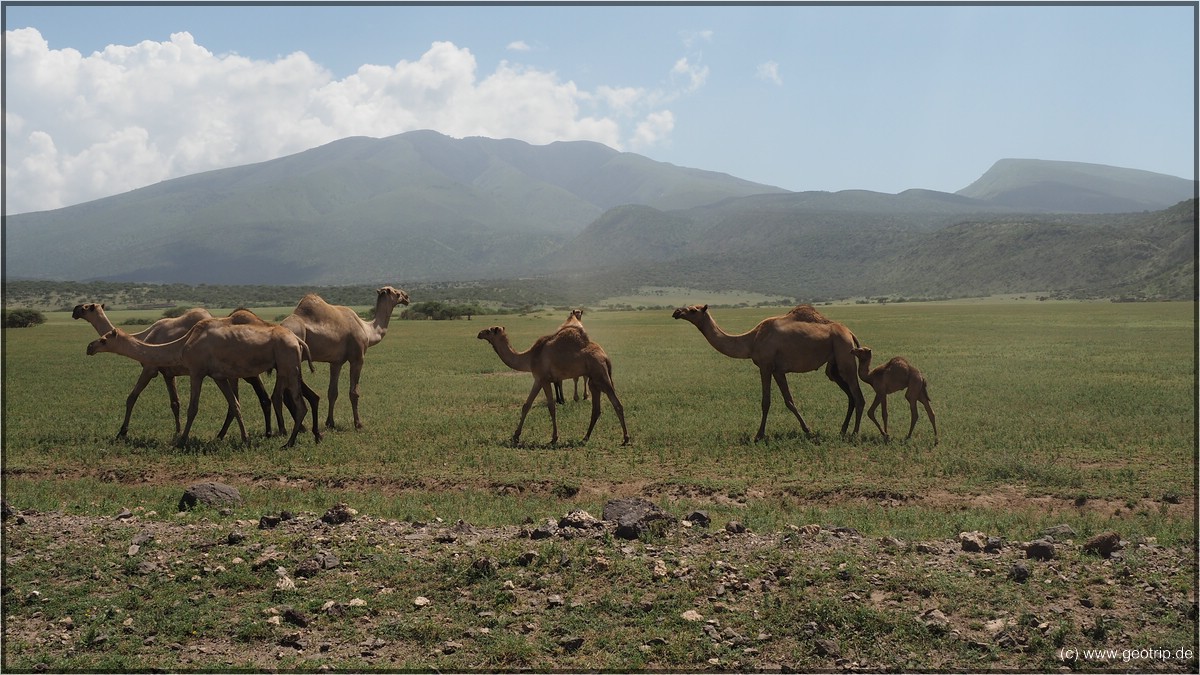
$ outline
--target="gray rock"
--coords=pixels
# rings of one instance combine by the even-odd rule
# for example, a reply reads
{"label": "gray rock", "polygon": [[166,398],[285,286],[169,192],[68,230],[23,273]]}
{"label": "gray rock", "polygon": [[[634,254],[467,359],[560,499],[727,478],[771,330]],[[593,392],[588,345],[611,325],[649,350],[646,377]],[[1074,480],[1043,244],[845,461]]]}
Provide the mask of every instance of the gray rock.
{"label": "gray rock", "polygon": [[673,517],[653,503],[641,498],[625,498],[608,501],[603,508],[603,520],[617,523],[615,534],[618,538],[629,539],[636,539],[644,533],[651,533],[674,521]]}
{"label": "gray rock", "polygon": [[1048,539],[1038,539],[1027,544],[1025,548],[1026,557],[1030,559],[1043,560],[1050,560],[1055,558],[1056,553],[1054,543]]}
{"label": "gray rock", "polygon": [[241,505],[243,501],[239,491],[235,488],[225,484],[214,482],[201,482],[189,486],[185,491],[179,502],[178,511],[188,510],[198,505],[218,507],[230,504]]}
{"label": "gray rock", "polygon": [[733,534],[738,534],[746,532],[746,527],[739,521],[728,521],[725,526],[726,531]]}
{"label": "gray rock", "polygon": [[968,552],[983,552],[987,546],[988,542],[988,538],[983,533],[976,531],[964,532],[959,533],[958,537],[962,550]]}
{"label": "gray rock", "polygon": [[1077,536],[1076,531],[1067,524],[1060,524],[1042,530],[1040,534],[1045,537],[1050,537],[1057,541],[1071,539]]}
{"label": "gray rock", "polygon": [[1114,551],[1120,550],[1122,546],[1119,533],[1113,531],[1109,531],[1091,537],[1083,546],[1083,552],[1099,555],[1105,558],[1109,558]]}
{"label": "gray rock", "polygon": [[603,528],[603,523],[595,518],[585,510],[576,510],[568,513],[559,519],[557,526],[560,528],[569,528],[584,529]]}
{"label": "gray rock", "polygon": [[1031,575],[1031,571],[1029,567],[1025,562],[1017,561],[1011,567],[1008,574],[1008,579],[1020,583],[1022,583],[1029,579]]}
{"label": "gray rock", "polygon": [[711,519],[707,512],[702,510],[696,510],[684,517],[684,520],[688,521],[699,527],[707,527],[711,524]]}
{"label": "gray rock", "polygon": [[338,503],[332,507],[321,517],[321,521],[331,525],[342,524],[353,520],[356,512],[344,503]]}

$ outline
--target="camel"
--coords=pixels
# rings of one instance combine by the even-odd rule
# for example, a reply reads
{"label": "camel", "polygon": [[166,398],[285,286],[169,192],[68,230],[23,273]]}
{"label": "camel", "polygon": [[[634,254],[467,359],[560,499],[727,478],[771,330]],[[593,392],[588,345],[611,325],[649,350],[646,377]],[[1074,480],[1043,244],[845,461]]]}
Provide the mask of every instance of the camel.
{"label": "camel", "polygon": [[525,419],[540,390],[545,393],[552,425],[552,444],[559,442],[555,403],[551,390],[551,383],[568,378],[585,376],[591,389],[592,401],[591,419],[583,441],[588,441],[601,412],[600,394],[607,395],[620,421],[623,433],[623,445],[628,445],[630,440],[622,405],[617,396],[613,382],[611,361],[599,344],[589,340],[582,328],[573,326],[563,327],[554,333],[537,339],[528,351],[518,353],[511,346],[504,327],[496,326],[478,332],[477,338],[490,343],[502,361],[513,370],[533,373],[534,384],[522,408],[520,420],[512,438],[513,445],[518,445]]}
{"label": "camel", "polygon": [[[181,447],[185,445],[197,412],[203,379],[208,376],[214,379],[227,400],[226,428],[231,417],[237,420],[244,444],[248,441],[233,383],[239,378],[251,377],[271,369],[277,370],[277,381],[284,397],[290,397],[293,404],[293,431],[284,447],[293,447],[307,411],[302,391],[301,361],[308,360],[311,370],[313,362],[305,344],[283,327],[261,323],[238,323],[216,318],[199,321],[182,338],[163,344],[150,344],[139,340],[116,328],[89,344],[86,351],[89,356],[105,352],[115,353],[135,359],[145,366],[170,367],[182,363],[190,379],[190,395],[186,424],[176,443]],[[314,423],[314,437],[318,443],[321,439],[319,429]]]}
{"label": "camel", "polygon": [[303,297],[294,311],[280,323],[310,347],[314,361],[330,363],[326,427],[335,428],[334,407],[338,394],[338,382],[342,365],[350,362],[350,383],[349,392],[355,428],[363,428],[359,412],[359,382],[366,350],[381,341],[386,334],[393,309],[399,304],[409,305],[409,296],[405,291],[386,286],[378,289],[373,321],[363,321],[350,307],[331,305],[316,294],[308,294]]}
{"label": "camel", "polygon": [[[572,309],[567,319],[559,328],[573,326],[583,329],[582,318],[583,309]],[[556,381],[554,384],[556,402],[559,404],[565,404],[565,400],[561,381]],[[579,378],[573,378],[574,394],[573,401],[580,401],[579,390]],[[586,376],[584,378],[584,386],[583,399],[588,400],[588,388]]]}
{"label": "camel", "polygon": [[[872,349],[864,346],[851,351],[859,360],[859,378],[873,387],[875,394],[875,398],[867,412],[868,417],[874,422],[884,436],[885,441],[889,440],[888,425],[887,396],[905,389],[910,408],[910,427],[905,440],[910,440],[918,418],[917,403],[921,402],[928,414],[935,436],[935,445],[939,442],[935,416],[932,410],[927,381],[920,371],[903,357],[894,357],[881,366],[871,369]],[[875,415],[876,406],[882,406],[883,423],[881,427]]]}
{"label": "camel", "polygon": [[[162,375],[168,394],[175,425],[175,436],[181,433],[179,398],[175,384],[175,377],[188,374],[180,364],[161,366],[144,366],[141,373],[126,401],[126,413],[116,438],[126,438],[133,409],[143,390],[157,375]],[[194,308],[177,317],[160,319],[144,330],[130,336],[149,344],[163,344],[182,337],[199,321],[214,317],[204,308]],[[102,337],[115,328],[104,312],[105,305],[96,303],[79,304],[74,307],[72,319],[86,319]],[[267,436],[271,435],[271,400],[258,375],[246,379],[252,386],[263,409]]]}
{"label": "camel", "polygon": [[771,398],[771,379],[775,379],[787,407],[799,422],[804,433],[812,434],[796,407],[786,380],[786,372],[809,372],[826,365],[825,375],[841,388],[848,397],[848,409],[840,431],[844,437],[853,411],[854,415],[854,434],[858,433],[865,399],[854,375],[856,368],[855,359],[850,350],[859,344],[853,333],[842,324],[829,320],[810,305],[799,305],[783,315],[765,319],[751,330],[739,335],[728,335],[718,326],[708,311],[708,305],[676,308],[672,318],[686,320],[695,325],[717,351],[732,358],[752,360],[759,368],[762,388],[761,421],[755,438],[755,442],[763,440]]}

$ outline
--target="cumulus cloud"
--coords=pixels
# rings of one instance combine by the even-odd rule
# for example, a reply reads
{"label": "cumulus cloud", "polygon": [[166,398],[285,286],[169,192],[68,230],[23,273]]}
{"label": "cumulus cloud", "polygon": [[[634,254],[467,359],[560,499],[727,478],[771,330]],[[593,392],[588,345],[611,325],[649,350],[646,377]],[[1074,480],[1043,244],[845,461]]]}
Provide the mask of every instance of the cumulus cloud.
{"label": "cumulus cloud", "polygon": [[779,85],[783,84],[779,71],[779,64],[774,61],[768,61],[758,65],[756,71],[756,78]]}
{"label": "cumulus cloud", "polygon": [[671,72],[673,76],[680,76],[683,80],[683,88],[685,92],[690,93],[695,91],[703,86],[709,74],[709,67],[700,65],[689,62],[688,57],[680,57],[676,62]]}
{"label": "cumulus cloud", "polygon": [[[382,137],[417,129],[433,129],[454,137],[477,135],[516,138],[538,144],[562,140],[593,140],[619,149],[631,145],[643,150],[666,140],[674,125],[673,113],[663,109],[664,93],[635,87],[603,86],[587,91],[551,72],[505,61],[483,74],[471,50],[446,42],[436,42],[414,60],[402,60],[394,65],[365,65],[340,80],[301,51],[267,61],[208,51],[185,32],[171,35],[168,41],[111,46],[87,56],[73,49],[52,49],[35,28],[6,31],[7,213],[56,208],[122,192],[166,179],[207,170],[267,160],[353,135]],[[708,71],[682,59],[673,71],[690,91],[702,85]]]}
{"label": "cumulus cloud", "polygon": [[510,51],[523,52],[531,51],[532,48],[525,42],[521,40],[511,42],[507,45],[506,49]]}

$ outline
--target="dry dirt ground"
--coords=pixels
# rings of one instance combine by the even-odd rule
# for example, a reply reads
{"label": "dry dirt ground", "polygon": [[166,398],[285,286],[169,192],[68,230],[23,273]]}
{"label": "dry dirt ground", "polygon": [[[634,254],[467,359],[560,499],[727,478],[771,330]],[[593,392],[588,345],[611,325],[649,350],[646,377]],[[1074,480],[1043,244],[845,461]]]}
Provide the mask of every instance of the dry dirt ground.
{"label": "dry dirt ground", "polygon": [[[17,505],[4,521],[4,669],[9,672],[79,670],[231,670],[355,671],[404,669],[474,671],[550,670],[871,671],[895,670],[1196,672],[1196,542],[1164,547],[1153,541],[1124,541],[1109,556],[1085,550],[1085,539],[1065,530],[1047,534],[1051,558],[1034,557],[1027,544],[980,536],[927,541],[866,537],[835,524],[803,524],[770,533],[694,524],[679,514],[636,539],[626,539],[598,514],[549,514],[524,526],[485,528],[466,523],[395,521],[340,508],[255,521],[208,509],[198,516],[127,511],[102,518],[23,510]],[[968,538],[988,549],[973,552]]]}

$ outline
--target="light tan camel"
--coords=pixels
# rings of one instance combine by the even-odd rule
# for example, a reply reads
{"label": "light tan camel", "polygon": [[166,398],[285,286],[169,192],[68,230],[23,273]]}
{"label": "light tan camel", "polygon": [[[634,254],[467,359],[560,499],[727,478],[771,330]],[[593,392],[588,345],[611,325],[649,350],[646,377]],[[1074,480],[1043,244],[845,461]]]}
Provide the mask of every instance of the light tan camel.
{"label": "light tan camel", "polygon": [[[582,319],[583,309],[572,309],[567,319],[560,327],[560,329],[570,326],[577,327],[583,329]],[[556,402],[560,404],[566,404],[561,381],[556,381],[554,384]],[[580,401],[579,390],[579,378],[573,378],[574,388],[574,392],[573,401]],[[584,380],[583,400],[588,400],[588,390],[587,379],[585,375]]]}
{"label": "light tan camel", "polygon": [[314,361],[330,363],[326,427],[334,428],[334,407],[338,394],[338,382],[342,365],[348,362],[350,366],[350,381],[349,392],[355,428],[363,428],[358,407],[360,377],[366,350],[381,341],[386,334],[393,309],[399,304],[409,305],[409,296],[405,291],[386,286],[378,289],[373,319],[370,323],[364,320],[350,307],[331,305],[316,294],[307,294],[299,303],[291,314],[280,323],[310,347]]}
{"label": "light tan camel", "polygon": [[479,332],[477,337],[490,343],[502,361],[513,370],[533,373],[534,384],[522,408],[520,420],[512,438],[513,445],[518,444],[525,419],[539,392],[544,392],[552,424],[552,444],[558,443],[558,435],[555,404],[551,389],[552,382],[574,377],[587,376],[592,398],[591,419],[583,441],[587,442],[601,413],[600,394],[607,395],[620,421],[623,433],[623,446],[630,441],[623,408],[617,396],[613,382],[611,361],[601,347],[588,339],[584,331],[577,327],[564,327],[552,334],[537,339],[529,350],[518,353],[512,347],[503,326],[495,326]]}
{"label": "light tan camel", "polygon": [[[910,439],[918,419],[917,403],[921,402],[928,414],[935,436],[935,445],[939,442],[935,416],[932,410],[927,381],[921,372],[903,357],[894,357],[881,366],[871,369],[872,352],[870,348],[864,346],[851,351],[859,360],[859,378],[874,388],[875,398],[867,412],[868,417],[874,422],[884,436],[885,440],[889,440],[887,398],[889,394],[904,390],[910,407],[910,427],[905,440]],[[881,427],[875,416],[876,406],[882,406],[883,423]]]}
{"label": "light tan camel", "polygon": [[763,440],[770,405],[772,377],[777,384],[787,407],[795,416],[806,434],[812,434],[796,407],[786,380],[786,372],[809,372],[826,365],[826,376],[840,387],[848,397],[848,408],[841,432],[845,436],[852,412],[855,416],[854,433],[858,434],[864,402],[863,394],[855,377],[856,364],[851,350],[858,345],[857,339],[847,327],[826,318],[810,305],[799,305],[786,314],[765,319],[748,332],[737,335],[726,334],[716,323],[708,311],[708,305],[677,308],[672,315],[676,319],[684,319],[695,325],[717,351],[732,358],[752,360],[759,368],[762,388],[762,417],[755,441]]}
{"label": "light tan camel", "polygon": [[[306,346],[289,331],[280,326],[261,324],[238,324],[222,319],[207,319],[199,322],[182,338],[163,344],[145,343],[116,328],[88,345],[87,355],[110,352],[132,358],[148,366],[167,367],[183,363],[190,379],[190,396],[186,423],[177,443],[180,447],[185,445],[197,413],[203,378],[212,377],[227,399],[226,427],[231,416],[238,422],[243,442],[249,442],[233,383],[236,379],[254,376],[275,368],[282,396],[290,397],[293,404],[293,431],[285,447],[293,446],[307,411],[301,385],[302,381],[301,362],[307,359],[311,370],[312,362]],[[314,423],[314,437],[320,442],[319,431]]]}
{"label": "light tan camel", "polygon": [[[144,365],[138,379],[126,400],[126,410],[124,419],[116,438],[124,438],[127,434],[133,409],[141,393],[156,376],[161,375],[167,389],[177,437],[181,432],[180,413],[180,402],[175,383],[175,377],[188,375],[186,370],[180,363],[161,367]],[[161,319],[142,331],[131,335],[134,339],[150,344],[163,344],[182,337],[199,321],[214,317],[204,308],[194,308],[177,317]],[[72,318],[87,320],[101,337],[115,328],[106,315],[104,304],[88,303],[74,306]],[[244,379],[253,387],[263,410],[267,436],[271,436],[271,398],[267,394],[259,376]]]}

